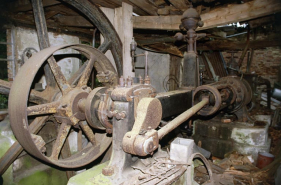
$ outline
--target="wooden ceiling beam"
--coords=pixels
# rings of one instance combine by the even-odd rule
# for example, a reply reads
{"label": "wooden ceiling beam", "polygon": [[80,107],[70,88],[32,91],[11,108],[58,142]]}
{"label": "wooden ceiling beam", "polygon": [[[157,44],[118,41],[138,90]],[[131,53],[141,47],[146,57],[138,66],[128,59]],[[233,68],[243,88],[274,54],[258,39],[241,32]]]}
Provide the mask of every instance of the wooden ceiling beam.
{"label": "wooden ceiling beam", "polygon": [[89,1],[93,4],[99,5],[103,7],[115,9],[114,8],[120,7],[122,6],[122,2],[125,2],[133,6],[133,12],[134,12],[139,15],[148,15],[150,14],[138,7],[129,0],[91,0]]}
{"label": "wooden ceiling beam", "polygon": [[[245,47],[246,43],[245,42],[241,42],[235,41],[237,42],[229,41],[210,41],[203,44],[198,44],[197,46],[197,50],[222,50],[220,51],[227,50],[243,50]],[[279,38],[275,39],[277,40],[269,40],[263,39],[265,40],[260,40],[250,41],[249,46],[249,48],[256,49],[260,49],[264,48],[269,47],[281,46],[281,39]]]}
{"label": "wooden ceiling beam", "polygon": [[[198,31],[207,29],[227,24],[236,22],[245,21],[273,14],[281,11],[281,0],[266,0],[268,1],[260,0],[254,0],[243,4],[229,4],[228,6],[214,9],[207,13],[201,14],[201,18],[204,22],[204,26],[197,29]],[[143,16],[133,17],[134,27],[136,29],[148,29],[169,30],[179,30],[179,26],[181,23],[181,16],[169,16]]]}
{"label": "wooden ceiling beam", "polygon": [[150,15],[158,15],[157,12],[158,8],[152,4],[144,0],[140,1],[141,0],[129,0],[130,2],[134,4],[134,6],[136,6],[148,13]]}
{"label": "wooden ceiling beam", "polygon": [[[23,4],[19,3],[22,1],[17,1],[9,4],[10,10],[10,11],[15,12],[19,12],[28,11],[32,10],[32,6],[30,2],[31,1],[26,1],[29,3]],[[56,0],[43,0],[42,3],[43,3],[43,7],[46,7],[56,5],[62,3]]]}
{"label": "wooden ceiling beam", "polygon": [[190,4],[188,0],[169,0],[169,1],[175,8],[180,9],[187,9],[189,4]]}
{"label": "wooden ceiling beam", "polygon": [[84,17],[80,16],[59,16],[61,17],[57,17],[56,20],[61,26],[65,26],[80,27],[88,27],[92,28],[94,27],[92,23],[85,19]]}

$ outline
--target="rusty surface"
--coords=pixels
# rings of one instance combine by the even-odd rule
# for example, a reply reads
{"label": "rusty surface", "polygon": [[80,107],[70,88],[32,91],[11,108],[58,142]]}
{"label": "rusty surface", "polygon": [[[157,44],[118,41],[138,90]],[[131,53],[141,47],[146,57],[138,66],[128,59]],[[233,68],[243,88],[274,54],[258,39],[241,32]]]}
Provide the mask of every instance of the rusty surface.
{"label": "rusty surface", "polygon": [[57,108],[59,104],[59,102],[52,102],[47,104],[43,104],[27,107],[27,113],[29,116],[34,115],[39,115],[55,113],[57,112]]}
{"label": "rusty surface", "polygon": [[53,146],[52,153],[50,157],[51,159],[58,160],[59,155],[66,139],[71,127],[70,125],[67,125],[67,123],[62,123],[59,130],[57,138]]}
{"label": "rusty surface", "polygon": [[[92,146],[84,148],[73,157],[71,157],[64,159],[58,159],[62,148],[71,127],[76,125],[81,120],[85,120],[85,112],[83,108],[83,100],[86,99],[90,90],[85,84],[84,80],[88,81],[89,75],[83,75],[83,70],[79,70],[71,80],[66,84],[72,84],[76,82],[78,85],[71,86],[71,87],[61,93],[56,89],[48,88],[40,94],[50,101],[45,104],[41,104],[27,108],[27,103],[29,96],[30,88],[36,73],[50,55],[60,49],[67,48],[71,48],[79,51],[90,59],[94,56],[96,57],[92,60],[95,65],[94,65],[89,62],[86,63],[86,66],[82,66],[84,70],[89,71],[88,67],[98,66],[97,71],[103,71],[105,70],[115,72],[113,67],[107,58],[98,50],[84,45],[65,45],[61,46],[57,46],[45,49],[33,55],[26,64],[22,66],[22,70],[20,70],[12,86],[9,99],[9,112],[11,116],[11,126],[16,137],[21,144],[28,152],[44,161],[63,167],[72,168],[82,166],[89,163],[94,160],[105,151],[110,144],[111,139],[103,133],[97,135],[96,141],[100,142],[100,138],[104,142]],[[34,115],[51,114],[55,113],[55,119],[62,125],[53,149],[51,157],[47,157],[41,153],[32,139],[27,116],[30,115]],[[117,84],[117,77],[111,81],[103,84],[110,86]],[[93,137],[89,137],[89,132],[84,132],[93,143]],[[18,89],[22,89],[19,93]],[[82,158],[80,157],[84,154]]]}
{"label": "rusty surface", "polygon": [[[209,176],[209,180],[203,184],[213,185],[214,183],[213,174],[211,166],[208,160],[200,153],[193,153],[190,157],[188,161],[188,164],[192,164],[195,159],[200,159],[203,163],[207,170],[207,172]],[[193,174],[192,172],[194,167],[190,165],[189,167],[188,165],[187,172],[187,179],[192,179],[192,174]]]}
{"label": "rusty surface", "polygon": [[87,121],[91,127],[99,129],[104,130],[105,128],[99,119],[98,112],[100,110],[98,110],[102,94],[104,94],[107,88],[102,87],[98,87],[91,91],[88,96],[85,105],[85,114]]}
{"label": "rusty surface", "polygon": [[155,97],[156,95],[156,91],[152,86],[143,84],[142,85],[138,84],[134,85],[130,86],[132,87],[116,88],[116,89],[112,91],[111,98],[115,101],[132,101],[134,96],[145,97],[149,96],[150,97]]}
{"label": "rusty surface", "polygon": [[161,120],[162,116],[162,108],[161,104],[159,100],[155,98],[144,98],[138,103],[137,110],[137,116],[133,127],[131,131],[126,133],[123,139],[123,149],[125,152],[141,156],[145,156],[151,153],[158,148],[158,135],[156,130],[154,130],[159,124]]}
{"label": "rusty surface", "polygon": [[[138,173],[132,177],[130,177],[128,181],[124,182],[124,185],[136,184],[151,185],[153,184],[166,185],[170,184],[174,182],[183,175],[183,173],[187,170],[188,166],[185,164],[181,164],[180,162],[169,160],[171,159],[165,158],[153,158],[153,163],[148,167],[150,168],[142,168],[134,166],[132,167],[136,170],[139,170],[139,173]],[[187,182],[191,182],[193,180],[189,179],[188,178]]]}
{"label": "rusty surface", "polygon": [[[58,85],[63,93],[66,94],[71,90],[70,84],[74,84],[80,79],[77,86],[85,85],[87,82],[89,74],[96,59],[90,56],[90,61],[85,63],[73,77],[67,82],[52,55],[46,58],[48,52],[42,52],[37,57],[38,64],[35,60],[30,68],[25,67],[25,72],[29,76],[20,86],[19,79],[13,87],[25,91],[23,94],[16,93],[14,89],[11,94],[9,104],[10,109],[9,113],[13,115],[12,125],[14,123],[13,129],[17,138],[20,139],[25,149],[34,155],[45,161],[50,162],[63,167],[75,167],[84,165],[92,161],[98,156],[107,148],[111,141],[111,138],[105,138],[104,142],[105,146],[98,146],[92,149],[86,149],[87,154],[84,157],[84,161],[76,162],[75,164],[75,160],[64,161],[60,163],[53,162],[42,155],[36,149],[29,131],[30,130],[27,119],[27,111],[32,112],[28,114],[55,113],[55,108],[47,105],[45,106],[29,107],[29,111],[24,103],[15,108],[17,102],[28,102],[22,99],[28,99],[27,93],[29,93],[29,89],[22,87],[25,86],[30,87],[35,74],[46,59],[48,59],[49,65],[45,65],[44,69],[47,82],[47,89],[42,93],[35,95],[34,100],[32,100],[34,94],[31,90],[31,96],[29,101],[39,104],[45,104],[50,103],[53,99],[57,99],[56,92],[57,94],[56,86]],[[66,1],[76,8],[92,21],[101,32],[105,38],[105,42],[99,48],[103,53],[110,49],[114,57],[119,74],[122,74],[122,49],[122,44],[116,32],[108,19],[103,20],[106,16],[95,6],[83,0]],[[39,44],[41,49],[49,47],[50,45],[47,33],[46,24],[42,2],[38,0],[32,0],[33,9],[36,25],[38,32]],[[104,55],[103,57],[96,57],[103,61],[99,63],[95,63],[95,67],[98,72],[107,71],[111,74],[111,78],[103,84],[110,86],[116,84],[116,72],[111,64]],[[87,53],[94,53],[100,56],[102,53],[88,51],[91,50],[88,46]],[[3,89],[7,94],[9,89],[4,87]],[[17,96],[22,97],[21,101],[15,97]],[[16,124],[21,125],[20,127],[15,126]],[[22,133],[19,132],[23,129],[24,129]],[[77,48],[81,50],[83,47]],[[79,115],[77,119],[81,118]],[[37,66],[34,69],[33,66]]]}
{"label": "rusty surface", "polygon": [[110,166],[108,166],[102,169],[102,174],[106,176],[112,176],[114,173],[114,168]]}
{"label": "rusty surface", "polygon": [[46,147],[45,146],[46,144],[42,137],[38,135],[32,134],[31,134],[33,141],[39,150],[43,153],[46,151]]}
{"label": "rusty surface", "polygon": [[92,144],[93,146],[97,145],[97,142],[94,134],[92,130],[89,126],[85,121],[81,121],[79,124],[86,136]]}
{"label": "rusty surface", "polygon": [[206,106],[201,110],[199,112],[200,115],[207,116],[213,114],[219,110],[223,110],[226,112],[235,113],[239,121],[254,121],[250,117],[246,108],[244,107],[251,101],[252,97],[252,91],[250,85],[243,79],[239,77],[235,76],[229,76],[221,78],[218,82],[212,84],[200,86],[195,90],[193,98],[193,102],[198,102],[204,94],[210,94],[210,101],[208,106]]}
{"label": "rusty surface", "polygon": [[103,126],[106,130],[108,132],[112,132],[112,123],[109,119],[108,115],[108,111],[111,111],[113,102],[112,101],[110,95],[108,91],[104,91],[106,92],[103,94],[102,94],[100,103],[99,104],[98,111],[98,115],[99,119]]}
{"label": "rusty surface", "polygon": [[[210,104],[199,111],[198,114],[206,116],[207,115],[211,115],[218,111],[220,107],[222,102],[221,98],[221,94],[220,93],[216,88],[209,85],[205,85],[197,87],[194,93],[193,100],[194,98],[194,104],[198,102],[202,99],[203,96],[209,96],[210,102]],[[203,94],[202,95],[199,93],[203,92]],[[212,94],[209,94],[210,93]]]}

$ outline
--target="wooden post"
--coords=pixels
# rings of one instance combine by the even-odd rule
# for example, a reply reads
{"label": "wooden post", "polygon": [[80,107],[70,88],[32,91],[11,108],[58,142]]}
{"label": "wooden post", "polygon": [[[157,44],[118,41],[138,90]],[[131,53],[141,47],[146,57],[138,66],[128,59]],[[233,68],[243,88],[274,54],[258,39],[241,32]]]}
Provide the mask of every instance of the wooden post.
{"label": "wooden post", "polygon": [[[107,15],[109,19],[113,24],[123,44],[123,49],[122,47],[123,53],[123,75],[126,79],[128,76],[135,77],[135,73],[133,72],[132,71],[132,60],[130,52],[130,45],[133,35],[133,25],[132,18],[133,8],[132,6],[128,4],[123,2],[122,7],[114,9],[105,8],[101,8],[103,12]],[[114,61],[113,58],[110,58],[111,53],[109,54],[105,53],[111,61]]]}

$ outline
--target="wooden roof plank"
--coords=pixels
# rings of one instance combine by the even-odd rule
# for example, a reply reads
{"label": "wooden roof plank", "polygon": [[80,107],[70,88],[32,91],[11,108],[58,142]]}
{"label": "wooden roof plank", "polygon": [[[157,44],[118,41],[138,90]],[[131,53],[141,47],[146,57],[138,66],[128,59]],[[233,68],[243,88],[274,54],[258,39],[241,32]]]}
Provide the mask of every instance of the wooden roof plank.
{"label": "wooden roof plank", "polygon": [[134,6],[136,6],[148,13],[150,15],[158,15],[157,12],[157,7],[156,7],[152,4],[148,2],[145,0],[129,0],[130,2],[134,4]]}
{"label": "wooden roof plank", "polygon": [[[20,1],[16,1],[16,2],[9,4],[10,10],[13,12],[17,12],[28,11],[32,10],[32,6],[30,2],[28,1],[30,3],[24,4],[20,4]],[[42,3],[43,3],[43,7],[51,6],[56,5],[62,3],[56,0],[43,0]]]}
{"label": "wooden roof plank", "polygon": [[[201,14],[201,18],[204,22],[204,26],[196,30],[203,30],[226,24],[254,19],[260,17],[273,14],[281,11],[281,0],[270,0],[266,1],[262,0],[255,0],[242,4],[232,4],[225,7],[214,9],[207,13]],[[133,17],[134,25],[134,29],[149,29],[170,30],[179,30],[179,26],[181,23],[181,16],[173,15],[169,16],[145,16]]]}
{"label": "wooden roof plank", "polygon": [[169,0],[169,1],[175,8],[180,9],[187,9],[189,4],[191,4],[186,0]]}
{"label": "wooden roof plank", "polygon": [[59,16],[61,17],[57,17],[56,20],[60,25],[64,26],[81,27],[90,27],[90,28],[94,27],[93,24],[84,18],[80,16]]}

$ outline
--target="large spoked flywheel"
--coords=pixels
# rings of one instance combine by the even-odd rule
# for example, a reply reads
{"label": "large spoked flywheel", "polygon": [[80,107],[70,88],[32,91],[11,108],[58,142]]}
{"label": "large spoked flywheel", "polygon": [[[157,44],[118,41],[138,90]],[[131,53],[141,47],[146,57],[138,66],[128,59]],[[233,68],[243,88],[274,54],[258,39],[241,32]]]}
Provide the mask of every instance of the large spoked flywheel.
{"label": "large spoked flywheel", "polygon": [[[89,110],[92,106],[87,106],[87,102],[92,100],[91,88],[87,86],[93,67],[102,76],[101,80],[104,86],[108,87],[116,85],[118,77],[117,73],[112,65],[105,55],[101,51],[86,45],[81,45],[67,45],[51,47],[43,50],[35,54],[22,66],[15,79],[12,86],[9,97],[9,110],[11,125],[14,133],[17,139],[24,149],[34,156],[46,162],[54,164],[61,167],[72,168],[84,166],[97,158],[107,149],[111,142],[111,137],[103,130],[96,131],[93,127],[93,123],[88,124],[86,120],[87,114],[95,114],[94,110]],[[31,88],[35,78],[40,68],[46,63],[48,59],[52,58],[54,53],[62,49],[72,49],[77,51],[88,59],[85,63],[68,81],[55,61],[50,67],[57,83],[57,88],[47,88],[42,92],[37,92],[38,101],[36,105],[28,105],[30,94],[34,93]],[[73,129],[82,131],[84,136],[88,139],[88,144],[69,157],[61,157],[62,149],[68,144],[67,139]],[[58,125],[57,136],[53,142],[52,148],[47,155],[43,148],[46,142],[38,135],[34,134],[34,130],[42,127],[47,119],[50,119]]]}
{"label": "large spoked flywheel", "polygon": [[[106,88],[116,85],[118,76],[117,74],[122,75],[122,43],[116,31],[108,19],[98,7],[86,0],[63,0],[61,1],[73,7],[78,11],[96,27],[104,37],[104,42],[100,45],[98,49],[83,45],[69,45],[49,47],[53,43],[49,43],[46,21],[41,0],[31,0],[33,8],[40,49],[47,48],[33,55],[19,71],[10,90],[10,85],[1,81],[0,86],[6,90],[5,93],[9,93],[9,111],[12,128],[18,141],[14,143],[12,147],[0,158],[0,172],[4,173],[9,166],[17,157],[21,152],[23,148],[34,156],[42,160],[55,165],[68,168],[74,168],[83,166],[94,160],[104,152],[111,142],[111,138],[106,135],[105,128],[100,124],[90,108],[96,105],[99,98],[97,95],[105,92]],[[83,54],[88,60],[70,79],[66,80],[53,56],[54,52],[66,48],[71,48]],[[64,150],[70,150],[67,145],[69,137],[74,131],[77,132],[81,143],[81,134],[89,143],[85,146],[79,145],[77,152],[71,155]],[[51,120],[57,127],[57,137],[52,141],[45,141],[41,136],[36,134],[41,130],[45,128]],[[93,67],[100,76],[104,88],[90,89],[87,85],[88,80]],[[47,85],[43,92],[39,92],[33,89],[36,75],[44,73]],[[116,65],[117,72],[106,57],[102,54],[109,50],[112,54]],[[49,142],[53,143],[51,150],[44,151],[44,146],[50,145]]]}

